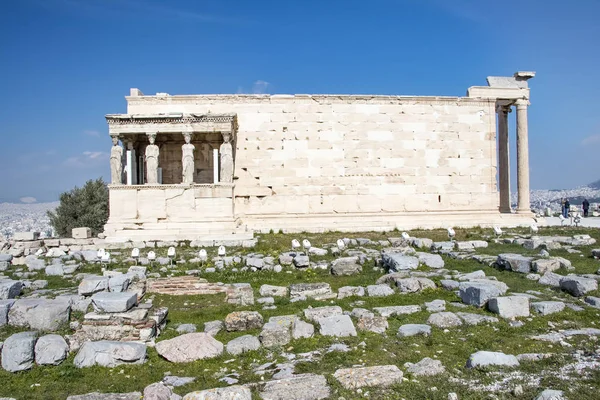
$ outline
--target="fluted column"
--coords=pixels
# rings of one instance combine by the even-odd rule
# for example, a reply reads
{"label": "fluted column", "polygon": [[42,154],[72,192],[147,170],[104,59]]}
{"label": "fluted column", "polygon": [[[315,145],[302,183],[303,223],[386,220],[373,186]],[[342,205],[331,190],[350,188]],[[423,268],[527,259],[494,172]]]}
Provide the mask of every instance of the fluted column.
{"label": "fluted column", "polygon": [[508,115],[511,111],[511,105],[498,105],[496,109],[498,116],[498,148],[499,152],[498,157],[499,193],[500,197],[500,205],[499,209],[501,213],[511,213],[510,188],[510,169],[508,123]]}
{"label": "fluted column", "polygon": [[518,197],[517,213],[531,213],[530,200],[529,163],[528,130],[528,121],[527,116],[529,101],[525,99],[520,99],[515,102],[517,113],[517,175]]}

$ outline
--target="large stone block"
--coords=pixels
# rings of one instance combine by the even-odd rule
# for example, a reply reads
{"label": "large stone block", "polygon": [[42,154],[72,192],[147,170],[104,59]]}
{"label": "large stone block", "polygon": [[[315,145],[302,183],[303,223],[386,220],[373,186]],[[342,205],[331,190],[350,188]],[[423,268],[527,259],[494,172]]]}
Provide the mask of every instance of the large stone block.
{"label": "large stone block", "polygon": [[463,303],[479,307],[483,307],[491,298],[503,295],[507,291],[494,284],[485,282],[461,282],[459,285],[459,294]]}
{"label": "large stone block", "polygon": [[384,265],[389,269],[393,271],[410,270],[418,268],[419,263],[419,259],[416,257],[399,253],[383,253],[382,258]]}
{"label": "large stone block", "polygon": [[169,361],[177,363],[190,362],[203,359],[213,358],[222,354],[224,348],[223,344],[215,339],[207,333],[188,333],[168,340],[164,340],[156,343],[156,352]]}
{"label": "large stone block", "polygon": [[58,365],[67,358],[69,347],[63,336],[57,335],[45,335],[38,339],[35,345],[35,362],[39,365]]}
{"label": "large stone block", "polygon": [[254,336],[250,335],[245,335],[234,339],[228,342],[226,346],[227,353],[234,355],[238,355],[248,351],[257,350],[260,348],[261,344],[258,338]]}
{"label": "large stone block", "polygon": [[594,291],[598,289],[598,282],[594,279],[587,278],[576,276],[570,276],[563,277],[560,281],[560,288],[570,294],[576,297],[584,296],[587,292]]}
{"label": "large stone block", "polygon": [[13,235],[13,240],[16,241],[37,241],[39,238],[40,234],[39,232],[35,232],[31,231],[33,232],[15,232]]}
{"label": "large stone block", "polygon": [[2,279],[0,282],[0,300],[13,299],[20,295],[23,287],[23,282],[19,281],[7,279]]}
{"label": "large stone block", "polygon": [[504,269],[522,273],[530,273],[532,265],[533,258],[524,256],[519,254],[506,253],[498,255],[497,264],[504,268]]}
{"label": "large stone block", "polygon": [[531,303],[531,308],[538,313],[542,315],[546,315],[551,314],[562,311],[565,307],[565,303],[558,301],[543,301],[539,302],[535,302]]}
{"label": "large stone block", "polygon": [[91,229],[88,227],[80,227],[76,228],[72,228],[72,238],[77,239],[84,239],[91,238],[92,236]]}
{"label": "large stone block", "polygon": [[264,325],[260,334],[260,340],[262,344],[265,348],[270,348],[287,345],[291,340],[291,332],[290,325],[284,324],[280,324],[276,322],[269,322]]}
{"label": "large stone block", "polygon": [[306,374],[300,374],[291,377],[267,382],[262,390],[260,394],[261,399],[266,400],[319,400],[329,398],[331,392],[324,375]]}
{"label": "large stone block", "polygon": [[88,296],[98,292],[104,291],[108,290],[109,286],[109,277],[101,276],[86,276],[80,283],[78,287],[78,293],[81,295]]}
{"label": "large stone block", "polygon": [[532,262],[532,270],[540,274],[544,274],[547,272],[553,272],[557,270],[562,266],[559,260],[552,258],[547,259],[539,259]]}
{"label": "large stone block", "polygon": [[517,367],[520,365],[518,359],[513,355],[507,355],[500,352],[478,351],[470,356],[467,362],[467,368],[483,368],[491,366],[498,366]]}
{"label": "large stone block", "polygon": [[6,371],[15,372],[26,370],[32,368],[35,356],[34,348],[37,337],[37,332],[21,332],[9,336],[4,342],[1,352],[1,365]]}
{"label": "large stone block", "polygon": [[323,306],[325,307],[320,307],[305,309],[304,312],[305,318],[311,321],[317,321],[322,318],[341,315],[343,314],[343,309],[339,306]]}
{"label": "large stone block", "polygon": [[44,331],[55,331],[69,323],[71,306],[69,301],[61,299],[18,299],[12,306],[9,311],[8,319],[11,326],[24,327]]}
{"label": "large stone block", "polygon": [[353,275],[362,272],[362,266],[358,262],[358,257],[343,257],[335,260],[332,264],[331,269],[331,273],[334,275]]}
{"label": "large stone block", "polygon": [[504,318],[527,317],[530,315],[529,302],[529,298],[525,296],[507,296],[505,297],[495,297],[490,299],[488,303],[488,309]]}
{"label": "large stone block", "polygon": [[401,383],[403,380],[403,372],[395,365],[387,365],[383,366],[379,366],[355,368],[337,369],[333,375],[345,389],[356,389],[364,387],[386,387],[395,384]]}
{"label": "large stone block", "polygon": [[0,300],[0,327],[1,327],[8,324],[8,314],[10,309],[14,303],[16,301],[13,299],[8,299],[4,300]]}
{"label": "large stone block", "polygon": [[263,318],[258,312],[252,311],[241,311],[239,312],[234,312],[227,315],[225,319],[225,327],[227,331],[243,331],[253,329],[260,329],[263,325]]}
{"label": "large stone block", "polygon": [[77,368],[90,367],[96,365],[107,367],[113,367],[124,364],[141,364],[145,361],[146,355],[146,345],[141,343],[129,342],[103,341],[85,342],[74,359],[73,363]]}
{"label": "large stone block", "polygon": [[236,385],[227,387],[210,389],[188,393],[183,398],[183,400],[252,400],[252,393],[249,387]]}
{"label": "large stone block", "polygon": [[133,292],[102,292],[92,295],[92,303],[96,311],[110,313],[125,312],[132,308],[137,303],[137,294]]}
{"label": "large stone block", "polygon": [[349,315],[335,315],[328,317],[321,318],[317,321],[320,326],[320,334],[326,336],[344,337],[351,336],[357,336],[357,332]]}

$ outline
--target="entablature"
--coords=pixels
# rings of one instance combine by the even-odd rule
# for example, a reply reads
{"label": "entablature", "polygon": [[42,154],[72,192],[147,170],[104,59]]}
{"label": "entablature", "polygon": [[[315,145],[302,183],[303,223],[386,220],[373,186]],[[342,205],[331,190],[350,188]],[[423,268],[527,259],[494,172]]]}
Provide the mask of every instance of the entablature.
{"label": "entablature", "polygon": [[165,133],[173,133],[192,132],[204,133],[208,132],[229,133],[233,136],[237,130],[237,116],[235,113],[229,114],[194,114],[171,113],[167,114],[108,114],[105,117],[109,126],[109,132],[111,136],[116,136],[132,134]]}

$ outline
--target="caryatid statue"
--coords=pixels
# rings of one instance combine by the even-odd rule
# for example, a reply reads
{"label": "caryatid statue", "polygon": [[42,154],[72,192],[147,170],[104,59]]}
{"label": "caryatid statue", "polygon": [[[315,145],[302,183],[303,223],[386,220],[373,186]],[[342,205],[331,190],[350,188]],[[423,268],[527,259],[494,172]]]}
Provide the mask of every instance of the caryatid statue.
{"label": "caryatid statue", "polygon": [[231,183],[233,179],[233,154],[231,140],[231,133],[225,131],[222,135],[225,143],[221,144],[219,151],[220,153],[220,182],[224,182]]}
{"label": "caryatid statue", "polygon": [[195,146],[190,143],[191,139],[191,133],[187,132],[183,134],[185,143],[182,147],[182,183],[190,184],[194,182],[194,177],[195,167],[194,154]]}
{"label": "caryatid statue", "polygon": [[113,135],[112,139],[113,147],[112,145],[110,156],[111,178],[111,184],[122,184],[123,168],[123,148],[118,144],[119,138]]}
{"label": "caryatid statue", "polygon": [[158,167],[159,147],[153,143],[155,143],[156,133],[147,134],[150,144],[146,146],[145,154],[146,170],[146,183],[151,184],[158,184]]}

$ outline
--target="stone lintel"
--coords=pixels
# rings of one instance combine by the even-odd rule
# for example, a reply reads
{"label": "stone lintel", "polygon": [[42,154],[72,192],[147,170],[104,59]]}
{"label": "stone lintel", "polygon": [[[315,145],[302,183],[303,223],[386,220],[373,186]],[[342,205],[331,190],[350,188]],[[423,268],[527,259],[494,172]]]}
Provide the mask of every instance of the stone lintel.
{"label": "stone lintel", "polygon": [[510,100],[525,99],[529,99],[530,91],[528,88],[506,87],[497,87],[477,86],[473,86],[468,89],[467,94],[469,98],[493,99],[497,100],[499,99]]}
{"label": "stone lintel", "polygon": [[108,123],[111,136],[154,133],[162,134],[167,133],[198,132],[202,133],[211,132],[228,132],[234,135],[237,127],[237,118],[236,114],[194,114],[170,113],[168,114],[109,114],[105,116]]}

